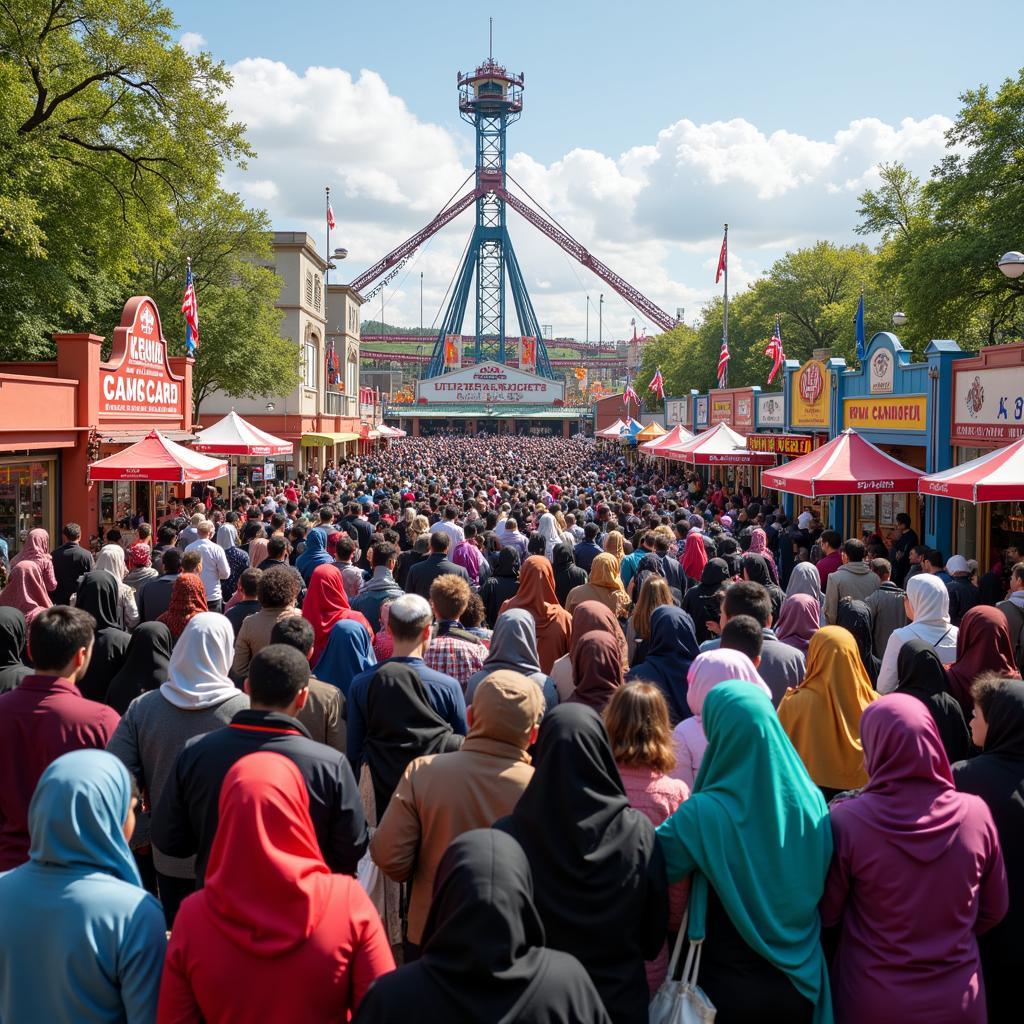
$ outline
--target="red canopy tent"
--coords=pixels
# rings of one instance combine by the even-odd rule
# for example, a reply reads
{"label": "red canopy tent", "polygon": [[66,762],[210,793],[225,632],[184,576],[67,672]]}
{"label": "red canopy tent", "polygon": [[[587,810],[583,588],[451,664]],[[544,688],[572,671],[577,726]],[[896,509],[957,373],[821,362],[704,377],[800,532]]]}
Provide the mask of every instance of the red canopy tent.
{"label": "red canopy tent", "polygon": [[693,439],[668,450],[663,450],[657,453],[673,460],[699,465],[746,465],[771,466],[775,464],[776,459],[774,454],[754,452],[747,449],[744,437],[733,430],[725,422],[720,422],[706,432],[696,435]]}
{"label": "red canopy tent", "polygon": [[153,430],[142,440],[106,458],[90,464],[88,468],[88,481],[141,481],[183,483],[209,481],[225,476],[228,471],[228,462],[196,453],[165,438],[159,431]]}
{"label": "red canopy tent", "polygon": [[762,475],[762,487],[811,498],[864,493],[904,493],[916,491],[921,472],[897,460],[866,440],[852,428],[844,431],[831,441],[807,454]]}
{"label": "red canopy tent", "polygon": [[277,437],[247,422],[232,409],[225,417],[197,434],[192,447],[194,451],[233,455],[260,456],[287,455],[293,453],[294,447],[292,443]]}
{"label": "red canopy tent", "polygon": [[666,451],[679,446],[694,439],[695,435],[680,424],[673,427],[668,433],[641,444],[640,449],[650,455],[663,456]]}
{"label": "red canopy tent", "polygon": [[920,478],[918,484],[919,493],[978,503],[1001,501],[1024,501],[1024,436],[1006,447],[995,450],[962,465]]}

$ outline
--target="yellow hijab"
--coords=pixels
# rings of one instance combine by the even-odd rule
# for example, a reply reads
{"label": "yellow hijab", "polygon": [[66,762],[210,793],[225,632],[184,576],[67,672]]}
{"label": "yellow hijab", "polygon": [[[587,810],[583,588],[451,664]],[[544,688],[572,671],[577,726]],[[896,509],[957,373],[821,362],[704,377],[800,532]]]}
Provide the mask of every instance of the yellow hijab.
{"label": "yellow hijab", "polygon": [[604,545],[606,553],[614,557],[616,562],[616,573],[624,557],[624,539],[622,534],[616,531],[614,531],[606,535],[605,543]]}
{"label": "yellow hijab", "polygon": [[864,667],[853,635],[842,626],[828,626],[818,630],[811,639],[807,652],[805,680],[798,688],[788,690],[778,708],[778,717],[814,782],[822,788],[844,790],[864,786],[868,781],[860,738],[860,718],[865,708],[877,698]]}
{"label": "yellow hijab", "polygon": [[619,572],[619,567],[614,555],[610,553],[605,553],[596,556],[593,561],[588,581],[590,585],[611,592],[615,596],[616,606],[613,610],[619,618],[624,618],[628,612],[630,600],[623,586]]}

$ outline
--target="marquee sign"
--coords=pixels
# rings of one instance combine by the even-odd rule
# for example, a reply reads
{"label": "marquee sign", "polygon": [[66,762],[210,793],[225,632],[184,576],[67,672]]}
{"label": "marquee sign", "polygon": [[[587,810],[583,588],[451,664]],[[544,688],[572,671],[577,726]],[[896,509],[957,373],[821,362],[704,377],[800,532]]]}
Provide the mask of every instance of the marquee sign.
{"label": "marquee sign", "polygon": [[443,403],[463,403],[542,404],[560,405],[564,403],[564,383],[514,368],[493,361],[489,361],[417,382],[417,400],[420,404]]}
{"label": "marquee sign", "polygon": [[794,457],[808,454],[812,449],[812,440],[809,434],[753,434],[746,437],[747,448],[751,451],[769,453]]}
{"label": "marquee sign", "polygon": [[154,301],[147,296],[134,296],[125,304],[120,324],[114,331],[111,359],[100,366],[99,415],[113,419],[181,419],[184,414],[183,378],[173,373],[168,362],[166,342],[162,334],[159,312]]}

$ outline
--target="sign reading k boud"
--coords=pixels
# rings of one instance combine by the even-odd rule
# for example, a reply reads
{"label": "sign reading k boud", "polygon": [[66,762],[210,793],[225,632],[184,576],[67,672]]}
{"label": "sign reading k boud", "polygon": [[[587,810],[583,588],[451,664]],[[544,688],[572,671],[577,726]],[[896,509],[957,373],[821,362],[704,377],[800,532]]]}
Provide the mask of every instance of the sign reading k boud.
{"label": "sign reading k boud", "polygon": [[844,400],[844,428],[922,432],[927,429],[927,395],[911,395],[902,397],[886,398],[852,398]]}
{"label": "sign reading k boud", "polygon": [[755,434],[746,436],[747,449],[751,451],[790,456],[798,456],[807,454],[812,450],[811,437],[807,435],[779,434]]}
{"label": "sign reading k boud", "polygon": [[953,439],[986,441],[1011,439],[1024,435],[1024,366],[1011,366],[960,371],[954,364],[954,394]]}
{"label": "sign reading k boud", "polygon": [[483,403],[562,404],[564,400],[564,386],[562,382],[512,368],[496,362],[490,361],[417,382],[417,400],[422,403]]}
{"label": "sign reading k boud", "polygon": [[167,345],[163,337],[158,310],[153,299],[136,295],[125,304],[120,324],[115,330],[110,362],[101,364],[99,410],[101,416],[124,418],[140,417],[172,419],[184,416],[182,384],[183,378],[172,373],[167,358]]}

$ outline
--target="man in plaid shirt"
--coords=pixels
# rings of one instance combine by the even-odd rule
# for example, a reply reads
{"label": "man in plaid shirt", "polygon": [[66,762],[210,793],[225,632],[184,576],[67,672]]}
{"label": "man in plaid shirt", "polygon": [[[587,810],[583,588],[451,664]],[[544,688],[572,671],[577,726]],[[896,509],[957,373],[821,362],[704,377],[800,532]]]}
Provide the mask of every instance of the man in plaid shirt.
{"label": "man in plaid shirt", "polygon": [[463,577],[446,574],[435,579],[430,588],[430,601],[436,623],[435,631],[424,656],[425,663],[430,668],[456,678],[465,693],[470,677],[482,668],[488,650],[481,639],[463,628],[459,619],[470,601],[471,587]]}

